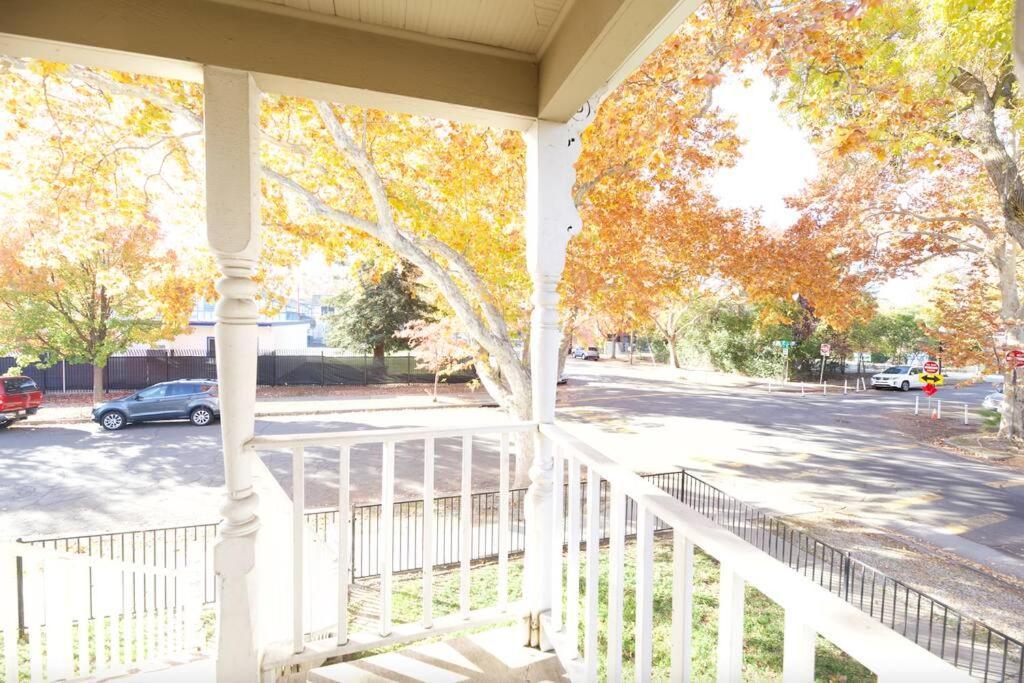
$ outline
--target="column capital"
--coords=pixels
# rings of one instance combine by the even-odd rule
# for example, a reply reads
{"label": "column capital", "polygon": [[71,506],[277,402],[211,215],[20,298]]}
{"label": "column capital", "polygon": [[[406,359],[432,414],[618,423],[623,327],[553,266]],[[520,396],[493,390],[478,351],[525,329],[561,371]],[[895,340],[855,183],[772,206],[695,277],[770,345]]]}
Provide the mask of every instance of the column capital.
{"label": "column capital", "polygon": [[582,230],[582,220],[575,204],[573,192],[576,180],[575,164],[582,150],[582,133],[594,118],[597,106],[588,101],[576,116],[564,123],[538,119],[525,135],[527,146],[526,202],[527,206],[527,257],[529,273],[536,276],[560,278],[565,262],[565,253],[569,239]]}

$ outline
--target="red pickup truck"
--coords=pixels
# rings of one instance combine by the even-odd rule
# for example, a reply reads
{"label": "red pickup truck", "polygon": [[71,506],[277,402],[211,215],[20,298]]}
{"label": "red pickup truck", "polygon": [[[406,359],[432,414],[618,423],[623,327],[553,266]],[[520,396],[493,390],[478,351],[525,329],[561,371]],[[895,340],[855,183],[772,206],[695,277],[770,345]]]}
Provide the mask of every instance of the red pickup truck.
{"label": "red pickup truck", "polygon": [[0,377],[0,429],[4,428],[37,412],[42,403],[42,394],[37,385],[31,378],[22,376]]}

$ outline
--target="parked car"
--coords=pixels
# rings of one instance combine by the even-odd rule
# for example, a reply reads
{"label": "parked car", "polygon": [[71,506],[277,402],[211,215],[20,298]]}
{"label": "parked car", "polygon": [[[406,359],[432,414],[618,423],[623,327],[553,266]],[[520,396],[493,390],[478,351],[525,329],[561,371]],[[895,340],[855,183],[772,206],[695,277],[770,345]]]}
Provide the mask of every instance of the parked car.
{"label": "parked car", "polygon": [[873,375],[871,379],[871,384],[874,389],[890,388],[908,391],[913,388],[920,388],[924,385],[919,376],[923,371],[922,367],[907,365],[889,367],[881,373]]}
{"label": "parked car", "polygon": [[987,394],[982,401],[982,406],[984,409],[991,410],[1001,413],[1003,412],[1005,396],[1003,392],[1003,386],[999,385],[994,392]]}
{"label": "parked car", "polygon": [[573,357],[578,359],[599,361],[599,353],[597,347],[589,347],[585,349],[581,347],[574,352]]}
{"label": "parked car", "polygon": [[164,420],[188,419],[193,425],[202,426],[209,424],[220,415],[216,381],[203,379],[190,379],[166,382],[154,385],[133,394],[101,404],[93,409],[91,418],[105,429],[111,431],[119,430],[129,423]]}
{"label": "parked car", "polygon": [[31,378],[23,376],[0,377],[0,428],[4,428],[37,412],[43,401],[42,393],[35,382]]}

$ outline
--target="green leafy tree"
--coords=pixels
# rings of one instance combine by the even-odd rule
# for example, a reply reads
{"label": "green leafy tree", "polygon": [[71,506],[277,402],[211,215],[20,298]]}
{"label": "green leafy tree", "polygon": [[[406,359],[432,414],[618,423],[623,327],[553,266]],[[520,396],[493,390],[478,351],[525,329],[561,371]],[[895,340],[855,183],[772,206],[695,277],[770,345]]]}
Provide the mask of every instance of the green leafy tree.
{"label": "green leafy tree", "polygon": [[372,266],[362,268],[357,285],[329,299],[328,303],[336,309],[329,317],[328,344],[335,347],[372,351],[375,365],[384,366],[386,353],[408,347],[408,339],[395,335],[412,321],[428,318],[434,309],[421,298],[416,278],[417,271],[412,267],[404,263],[378,274]]}
{"label": "green leafy tree", "polygon": [[857,326],[851,332],[851,343],[860,348],[855,350],[871,352],[874,358],[879,353],[891,362],[905,362],[909,355],[922,349],[926,344],[926,337],[922,322],[917,314],[911,311],[897,311],[888,313],[879,313],[867,322]]}

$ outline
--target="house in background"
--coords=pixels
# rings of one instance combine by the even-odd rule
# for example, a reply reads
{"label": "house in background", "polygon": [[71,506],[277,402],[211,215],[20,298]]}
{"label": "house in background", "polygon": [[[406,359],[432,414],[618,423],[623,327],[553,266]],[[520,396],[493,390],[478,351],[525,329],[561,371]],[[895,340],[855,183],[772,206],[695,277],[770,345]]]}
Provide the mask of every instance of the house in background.
{"label": "house in background", "polygon": [[[256,334],[259,353],[302,350],[312,347],[323,347],[324,327],[322,320],[320,298],[315,296],[314,301],[301,301],[297,306],[295,301],[289,301],[284,309],[271,316],[261,315],[257,323]],[[187,329],[169,341],[156,344],[159,348],[175,351],[192,351],[206,349],[209,355],[213,355],[215,344],[215,324],[214,303],[199,299],[195,304]]]}

